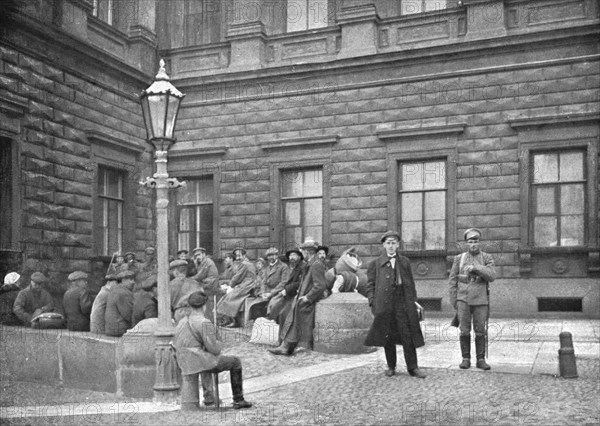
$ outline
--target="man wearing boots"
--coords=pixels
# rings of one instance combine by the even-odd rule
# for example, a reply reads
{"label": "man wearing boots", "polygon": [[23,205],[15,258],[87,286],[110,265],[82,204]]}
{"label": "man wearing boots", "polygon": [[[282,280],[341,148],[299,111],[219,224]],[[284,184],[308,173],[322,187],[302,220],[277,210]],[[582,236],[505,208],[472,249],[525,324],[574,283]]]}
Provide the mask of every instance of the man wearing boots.
{"label": "man wearing boots", "polygon": [[176,349],[178,364],[182,372],[181,405],[182,410],[199,409],[199,388],[198,377],[199,373],[208,373],[230,371],[230,381],[233,399],[233,409],[251,408],[252,404],[244,399],[243,392],[242,365],[241,361],[238,357],[221,355],[222,347],[220,343],[216,338],[216,331],[215,326],[205,315],[205,308],[208,297],[202,289],[191,294],[186,301],[192,311],[180,321],[176,327],[173,345]]}
{"label": "man wearing boots", "polygon": [[464,232],[464,238],[468,246],[468,251],[455,257],[450,273],[449,280],[450,302],[457,311],[457,316],[459,321],[460,339],[460,344],[462,355],[461,369],[467,369],[471,367],[470,356],[470,341],[471,319],[475,333],[475,343],[477,363],[476,367],[488,371],[491,367],[485,362],[485,350],[487,334],[486,323],[489,317],[489,283],[495,280],[496,273],[492,256],[480,250],[481,230],[472,228]]}
{"label": "man wearing boots", "polygon": [[424,340],[419,323],[416,304],[417,296],[409,260],[405,257],[398,254],[400,235],[394,231],[387,231],[381,238],[384,253],[368,264],[366,292],[374,317],[373,323],[369,331],[364,344],[368,346],[383,346],[388,368],[384,374],[389,377],[394,376],[397,360],[396,344],[402,344],[404,356],[409,375],[418,378],[427,377],[418,367],[416,348],[424,346]]}

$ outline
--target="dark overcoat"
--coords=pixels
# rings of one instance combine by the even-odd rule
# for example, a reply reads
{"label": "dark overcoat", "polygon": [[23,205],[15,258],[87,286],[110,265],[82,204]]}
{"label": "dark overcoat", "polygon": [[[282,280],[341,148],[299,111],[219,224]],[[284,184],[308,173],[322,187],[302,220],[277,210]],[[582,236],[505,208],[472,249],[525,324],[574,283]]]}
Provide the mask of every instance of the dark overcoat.
{"label": "dark overcoat", "polygon": [[[307,264],[302,259],[290,270],[288,280],[279,284],[272,290],[272,297],[269,302],[267,310],[268,318],[274,320],[281,325],[283,324],[292,306],[293,301],[307,269]],[[285,290],[285,296],[282,296],[282,290]]]}
{"label": "dark overcoat", "polygon": [[71,286],[65,293],[63,297],[63,307],[65,314],[68,329],[74,331],[90,331],[90,315],[93,303],[93,299],[88,289],[75,286]]}
{"label": "dark overcoat", "polygon": [[131,326],[131,322],[133,306],[133,292],[122,285],[117,285],[111,289],[108,295],[105,313],[105,334],[109,336],[122,336]]}
{"label": "dark overcoat", "polygon": [[[327,283],[325,276],[326,268],[325,264],[315,256],[315,257],[308,262],[308,270],[304,276],[295,299],[293,303],[292,308],[280,330],[280,340],[284,340],[288,342],[296,342],[299,346],[303,346],[312,350],[313,346],[313,330],[315,322],[315,315],[316,303],[323,298]],[[308,302],[303,302],[299,300],[303,296],[307,296]]]}
{"label": "dark overcoat", "polygon": [[[385,252],[369,264],[368,269],[367,296],[374,316],[374,320],[364,344],[368,346],[385,346],[387,341],[397,344],[402,344],[403,337],[411,338],[416,348],[424,346],[424,341],[419,322],[415,303],[417,299],[415,285],[409,261],[406,257],[396,254],[396,267],[392,268],[389,258]],[[404,292],[404,306],[395,305],[393,295],[395,283],[401,282]],[[406,317],[402,312],[406,310]]]}

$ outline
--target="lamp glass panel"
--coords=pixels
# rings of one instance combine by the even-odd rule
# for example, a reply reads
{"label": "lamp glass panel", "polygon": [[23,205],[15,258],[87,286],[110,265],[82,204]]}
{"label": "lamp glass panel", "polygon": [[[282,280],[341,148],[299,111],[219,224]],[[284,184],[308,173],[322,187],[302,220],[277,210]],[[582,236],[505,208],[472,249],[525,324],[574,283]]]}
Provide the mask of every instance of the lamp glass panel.
{"label": "lamp glass panel", "polygon": [[147,98],[149,107],[150,117],[152,128],[153,137],[164,137],[166,108],[167,106],[167,96],[163,95],[149,95]]}
{"label": "lamp glass panel", "polygon": [[151,123],[151,119],[149,109],[148,101],[147,96],[142,98],[141,102],[143,115],[144,119],[144,123],[146,128],[147,134],[148,139],[151,139],[153,136],[153,131]]}
{"label": "lamp glass panel", "polygon": [[165,137],[168,138],[172,138],[174,132],[175,122],[177,115],[179,107],[180,99],[176,97],[171,95],[168,99],[168,104],[166,124],[166,128]]}

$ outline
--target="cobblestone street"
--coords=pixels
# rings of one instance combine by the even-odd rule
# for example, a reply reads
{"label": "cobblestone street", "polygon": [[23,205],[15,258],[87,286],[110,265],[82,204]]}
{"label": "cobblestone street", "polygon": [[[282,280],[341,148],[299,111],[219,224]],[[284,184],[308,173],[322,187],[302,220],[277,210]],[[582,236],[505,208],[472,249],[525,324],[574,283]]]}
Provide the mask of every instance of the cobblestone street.
{"label": "cobblestone street", "polygon": [[[514,374],[495,371],[485,372],[473,368],[467,372],[456,369],[425,367],[427,379],[420,380],[410,377],[400,363],[397,375],[391,378],[383,376],[385,365],[382,349],[374,353],[359,355],[329,355],[300,349],[293,357],[279,357],[267,353],[266,346],[248,344],[249,330],[227,330],[223,337],[228,353],[239,355],[244,363],[246,399],[256,404],[251,410],[231,410],[227,374],[221,374],[221,397],[224,403],[222,410],[206,409],[196,412],[181,412],[174,406],[158,407],[150,400],[122,399],[116,400],[113,394],[62,388],[14,381],[4,375],[0,402],[3,408],[0,424],[147,424],[166,425],[195,424],[345,424],[518,425],[522,424],[563,425],[599,424],[600,420],[600,356],[588,353],[577,357],[578,379],[566,379],[546,374]],[[554,323],[540,323],[540,337]],[[283,386],[268,380],[269,376],[283,378]],[[434,353],[441,342],[430,342],[428,346]],[[582,338],[596,339],[594,333]]]}

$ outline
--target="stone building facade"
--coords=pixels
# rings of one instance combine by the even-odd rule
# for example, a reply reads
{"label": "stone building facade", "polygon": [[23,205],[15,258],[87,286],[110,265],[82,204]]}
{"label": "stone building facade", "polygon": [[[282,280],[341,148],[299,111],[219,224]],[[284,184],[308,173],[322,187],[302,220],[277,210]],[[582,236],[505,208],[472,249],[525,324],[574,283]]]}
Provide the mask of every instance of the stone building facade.
{"label": "stone building facade", "polygon": [[[172,191],[170,251],[202,245],[216,258],[242,244],[254,258],[272,245],[284,250],[311,236],[339,254],[348,246],[357,246],[366,264],[380,252],[379,235],[389,228],[401,232],[404,252],[411,260],[420,298],[430,310],[450,311],[447,294],[447,273],[454,255],[463,250],[462,233],[471,226],[483,229],[485,250],[495,255],[499,278],[492,286],[492,311],[498,315],[538,315],[600,316],[598,207],[599,79],[599,4],[593,0],[523,1],[519,0],[405,1],[377,0],[265,0],[179,1],[39,0],[37,12],[23,9],[13,18],[22,24],[2,41],[2,136],[12,148],[12,198],[23,214],[12,215],[16,258],[36,260],[25,244],[52,243],[61,249],[49,260],[57,277],[75,266],[90,269],[92,260],[103,258],[98,205],[112,197],[99,195],[98,173],[113,169],[127,176],[152,170],[152,154],[143,140],[143,120],[134,94],[147,86],[156,69],[155,46],[165,60],[174,85],[185,94],[177,125],[177,141],[169,153],[169,173],[188,182],[187,188]],[[121,244],[139,252],[153,240],[152,194],[130,181]],[[46,190],[31,183],[30,174],[45,176]],[[45,37],[55,37],[64,44],[46,46]],[[61,13],[43,10],[61,4]],[[71,164],[71,176],[60,175]],[[77,169],[83,178],[71,179]]]}

